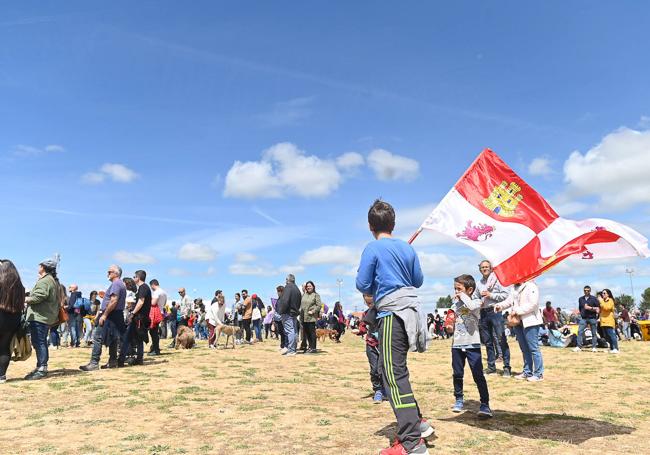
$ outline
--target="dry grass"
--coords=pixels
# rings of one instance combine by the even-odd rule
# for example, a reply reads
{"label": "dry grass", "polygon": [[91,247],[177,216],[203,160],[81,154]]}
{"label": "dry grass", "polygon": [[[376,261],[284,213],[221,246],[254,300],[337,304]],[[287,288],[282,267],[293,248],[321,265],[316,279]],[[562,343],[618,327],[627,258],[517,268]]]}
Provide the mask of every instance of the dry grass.
{"label": "dry grass", "polygon": [[[394,433],[393,415],[388,404],[372,404],[364,346],[359,338],[347,334],[339,346],[327,340],[320,355],[286,358],[278,355],[275,341],[236,349],[209,351],[203,342],[192,351],[169,351],[154,360],[147,359],[144,366],[84,373],[77,368],[89,360],[89,349],[51,351],[49,379],[32,382],[18,380],[32,368],[36,360],[11,364],[8,373],[10,381],[3,385],[0,409],[4,424],[0,437],[0,453],[105,454],[214,454],[225,453],[360,454],[377,453]],[[648,405],[650,343],[623,343],[621,356],[545,348],[546,381],[538,384],[508,380],[492,375],[488,379],[495,418],[486,422],[475,419],[477,390],[466,370],[466,395],[469,411],[461,415],[451,414],[452,394],[449,342],[439,340],[426,354],[412,354],[409,361],[415,393],[425,415],[436,428],[437,439],[432,442],[431,453],[644,453],[650,446],[650,412]],[[513,368],[521,368],[520,350],[513,345]]]}

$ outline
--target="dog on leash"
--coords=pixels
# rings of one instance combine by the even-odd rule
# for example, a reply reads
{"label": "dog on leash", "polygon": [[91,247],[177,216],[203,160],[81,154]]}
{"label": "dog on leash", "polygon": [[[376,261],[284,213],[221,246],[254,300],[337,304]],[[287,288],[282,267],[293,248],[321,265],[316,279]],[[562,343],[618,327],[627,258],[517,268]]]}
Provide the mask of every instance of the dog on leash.
{"label": "dog on leash", "polygon": [[224,348],[227,348],[230,338],[232,338],[232,346],[235,350],[235,338],[237,334],[241,332],[242,328],[238,326],[224,325],[219,325],[216,329],[217,334],[216,337],[215,345],[218,349],[218,344],[220,337],[222,333],[226,335],[226,340]]}
{"label": "dog on leash", "polygon": [[195,343],[195,337],[193,331],[189,327],[185,326],[180,326],[177,333],[175,344],[175,348],[177,349],[181,348],[186,349],[190,349],[194,347]]}
{"label": "dog on leash", "polygon": [[324,342],[326,337],[330,337],[331,340],[333,338],[332,337],[336,335],[336,331],[329,329],[316,329],[316,336],[318,340],[322,343]]}

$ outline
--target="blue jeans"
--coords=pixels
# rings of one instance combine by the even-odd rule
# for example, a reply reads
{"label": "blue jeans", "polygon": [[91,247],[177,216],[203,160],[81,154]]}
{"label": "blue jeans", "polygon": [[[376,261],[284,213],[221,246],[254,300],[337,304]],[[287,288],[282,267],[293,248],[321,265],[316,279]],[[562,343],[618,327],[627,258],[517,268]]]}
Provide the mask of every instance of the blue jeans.
{"label": "blue jeans", "polygon": [[37,361],[37,368],[46,370],[47,368],[49,358],[48,341],[49,325],[35,321],[30,321],[29,324],[30,328],[31,340],[32,345],[36,353]]}
{"label": "blue jeans", "polygon": [[579,321],[578,333],[577,338],[577,347],[583,347],[583,339],[585,329],[588,323],[591,329],[592,337],[592,348],[597,348],[597,319],[582,319],[582,317]]}
{"label": "blue jeans", "polygon": [[61,346],[60,345],[60,336],[58,332],[58,326],[53,326],[55,327],[50,328],[50,344],[55,347]]}
{"label": "blue jeans", "polygon": [[506,337],[504,335],[504,322],[502,312],[496,312],[491,309],[484,309],[480,311],[480,324],[479,326],[481,337],[486,347],[487,355],[487,365],[489,369],[496,370],[496,355],[495,357],[496,344],[500,344],[501,349],[503,356],[504,368],[510,368],[510,352]]}
{"label": "blue jeans", "polygon": [[83,323],[85,330],[84,336],[84,340],[87,344],[88,343],[90,342],[92,338],[92,334],[93,326],[91,320],[87,318],[83,318]]}
{"label": "blue jeans", "polygon": [[81,323],[81,319],[80,314],[74,313],[68,313],[69,318],[68,321],[68,325],[70,332],[70,336],[71,340],[70,342],[70,346],[74,346],[79,347],[80,343],[81,333],[80,329]]}
{"label": "blue jeans", "polygon": [[625,340],[629,340],[631,338],[630,327],[630,323],[628,322],[623,322],[623,332],[625,339]]}
{"label": "blue jeans", "polygon": [[522,324],[514,327],[518,343],[522,352],[524,364],[523,369],[523,373],[528,376],[534,375],[540,377],[543,375],[544,371],[542,354],[539,348],[539,333],[540,325],[524,328]]}
{"label": "blue jeans", "polygon": [[615,329],[612,327],[602,327],[604,332],[606,336],[609,340],[610,350],[618,350],[618,338]]}
{"label": "blue jeans", "polygon": [[296,352],[297,348],[297,318],[288,314],[281,315],[282,320],[282,324],[284,329],[287,341],[285,346],[289,352]]}
{"label": "blue jeans", "polygon": [[462,349],[456,348],[452,348],[452,363],[454,394],[455,398],[460,399],[464,398],[463,386],[464,370],[466,361],[470,368],[474,381],[478,388],[481,404],[489,405],[489,396],[488,387],[483,370],[481,351],[480,348],[468,348]]}
{"label": "blue jeans", "polygon": [[256,319],[258,320],[253,320],[253,326],[257,340],[262,341],[262,335],[261,324],[262,320],[260,319]]}

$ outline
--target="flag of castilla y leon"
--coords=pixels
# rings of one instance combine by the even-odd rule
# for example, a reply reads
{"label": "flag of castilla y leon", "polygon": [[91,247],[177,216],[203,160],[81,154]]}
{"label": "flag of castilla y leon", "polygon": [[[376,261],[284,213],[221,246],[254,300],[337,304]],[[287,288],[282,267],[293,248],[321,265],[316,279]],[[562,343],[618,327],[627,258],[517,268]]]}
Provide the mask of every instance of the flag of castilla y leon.
{"label": "flag of castilla y leon", "polygon": [[478,157],[424,222],[411,240],[423,229],[439,231],[475,249],[491,262],[499,281],[506,286],[532,279],[571,255],[587,260],[639,256],[646,257],[650,256],[647,239],[633,229],[619,223],[604,219],[571,220],[560,217],[540,194],[532,188],[501,160],[493,151],[486,149]]}

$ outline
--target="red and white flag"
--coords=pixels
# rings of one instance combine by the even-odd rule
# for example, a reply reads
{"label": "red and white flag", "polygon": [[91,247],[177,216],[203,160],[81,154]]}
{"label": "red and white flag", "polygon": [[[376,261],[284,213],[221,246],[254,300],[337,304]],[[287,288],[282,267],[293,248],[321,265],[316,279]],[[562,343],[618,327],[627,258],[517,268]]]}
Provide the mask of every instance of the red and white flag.
{"label": "red and white flag", "polygon": [[575,256],[587,260],[636,256],[649,257],[648,240],[638,232],[622,224],[604,219],[571,220],[560,217],[543,198],[500,159],[493,151],[485,149],[423,223],[420,229],[428,229],[441,232],[475,249],[492,262],[494,270],[501,283],[506,286],[534,278],[569,256]]}

